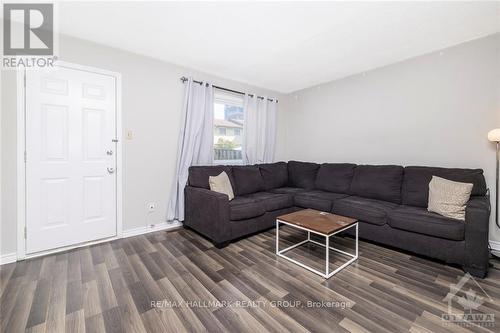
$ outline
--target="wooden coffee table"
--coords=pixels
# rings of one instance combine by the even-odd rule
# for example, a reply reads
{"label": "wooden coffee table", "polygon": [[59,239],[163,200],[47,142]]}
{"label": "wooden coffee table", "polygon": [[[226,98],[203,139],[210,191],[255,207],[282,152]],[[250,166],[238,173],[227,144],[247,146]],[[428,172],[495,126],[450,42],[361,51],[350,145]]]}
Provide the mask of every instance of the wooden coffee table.
{"label": "wooden coffee table", "polygon": [[[321,276],[325,278],[329,278],[353,262],[358,259],[358,222],[356,219],[310,209],[303,210],[277,217],[276,222],[276,254],[281,257],[286,259]],[[294,259],[284,255],[285,252],[297,247],[308,242],[310,242],[325,247],[326,255],[325,272],[321,272]],[[279,224],[285,224],[300,230],[307,231],[307,239],[279,251]],[[355,255],[330,246],[330,237],[342,231],[353,227],[356,229],[355,244]],[[351,257],[347,262],[330,272],[329,265],[329,249]],[[311,233],[325,237],[325,244],[316,241],[311,238]]]}

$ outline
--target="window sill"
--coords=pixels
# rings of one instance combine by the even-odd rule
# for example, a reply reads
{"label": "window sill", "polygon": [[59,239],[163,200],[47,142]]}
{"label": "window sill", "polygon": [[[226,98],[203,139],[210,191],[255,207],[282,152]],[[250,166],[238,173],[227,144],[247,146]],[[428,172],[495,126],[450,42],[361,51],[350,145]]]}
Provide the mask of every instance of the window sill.
{"label": "window sill", "polygon": [[243,160],[214,160],[213,163],[213,165],[243,165]]}

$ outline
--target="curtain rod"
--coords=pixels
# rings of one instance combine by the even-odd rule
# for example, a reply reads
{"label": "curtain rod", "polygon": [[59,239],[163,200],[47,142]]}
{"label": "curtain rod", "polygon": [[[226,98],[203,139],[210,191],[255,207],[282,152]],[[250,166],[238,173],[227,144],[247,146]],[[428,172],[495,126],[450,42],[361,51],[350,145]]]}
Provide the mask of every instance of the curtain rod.
{"label": "curtain rod", "polygon": [[[230,89],[214,85],[213,86],[214,88],[225,91],[242,95],[245,95],[245,93],[240,91]],[[183,76],[179,79],[184,83],[189,80],[188,79],[188,78]],[[278,99],[268,98],[266,99],[269,101],[278,103]],[[193,80],[194,83],[203,84],[203,82],[199,81]],[[256,97],[263,100],[266,97],[260,96],[258,96]],[[254,97],[254,95],[252,94],[247,94],[251,97]]]}

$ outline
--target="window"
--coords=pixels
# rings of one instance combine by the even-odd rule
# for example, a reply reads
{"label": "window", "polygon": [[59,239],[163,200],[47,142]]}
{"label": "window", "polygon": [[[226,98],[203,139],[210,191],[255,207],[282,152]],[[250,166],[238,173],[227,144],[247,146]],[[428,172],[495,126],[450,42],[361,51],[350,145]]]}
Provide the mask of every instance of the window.
{"label": "window", "polygon": [[219,164],[238,164],[242,163],[242,140],[244,119],[243,102],[243,96],[225,92],[221,90],[215,90],[214,99],[214,163]]}

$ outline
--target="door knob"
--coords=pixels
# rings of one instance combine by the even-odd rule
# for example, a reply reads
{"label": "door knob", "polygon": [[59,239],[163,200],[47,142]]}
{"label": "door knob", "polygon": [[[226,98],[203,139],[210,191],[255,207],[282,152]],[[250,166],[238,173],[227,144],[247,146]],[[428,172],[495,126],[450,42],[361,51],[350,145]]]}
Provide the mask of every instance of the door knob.
{"label": "door knob", "polygon": [[115,169],[111,167],[108,167],[107,169],[108,173],[112,174],[113,173],[115,172]]}
{"label": "door knob", "polygon": [[112,150],[108,150],[107,149],[106,154],[110,156],[113,155],[113,151]]}

